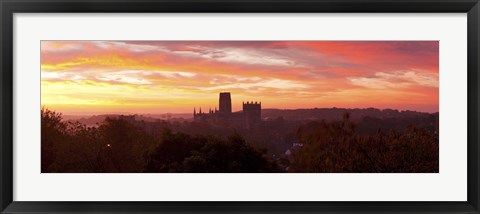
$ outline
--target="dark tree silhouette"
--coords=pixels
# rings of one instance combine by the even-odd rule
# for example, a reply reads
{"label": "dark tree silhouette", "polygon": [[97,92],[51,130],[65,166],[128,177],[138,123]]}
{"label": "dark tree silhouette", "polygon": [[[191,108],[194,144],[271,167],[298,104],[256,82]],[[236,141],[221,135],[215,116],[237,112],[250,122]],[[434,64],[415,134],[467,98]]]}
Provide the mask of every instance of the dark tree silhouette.
{"label": "dark tree silhouette", "polygon": [[360,136],[355,134],[355,127],[353,123],[349,121],[349,116],[346,114],[343,121],[330,123],[320,122],[312,122],[300,128],[297,133],[297,138],[303,147],[292,152],[290,170],[290,172],[438,172],[439,168],[438,157],[438,135],[421,128],[417,128],[413,126],[409,127],[408,131],[401,133],[392,130],[385,134],[380,129],[376,134],[367,136]]}
{"label": "dark tree silhouette", "polygon": [[194,137],[181,133],[173,133],[167,129],[163,133],[162,141],[149,158],[149,162],[145,168],[145,172],[240,172],[276,172],[279,170],[263,156],[265,155],[245,143],[244,139],[239,134],[234,134],[227,139],[229,140],[224,140],[211,136],[203,136],[199,135]]}
{"label": "dark tree silhouette", "polygon": [[61,121],[61,114],[51,111],[45,108],[41,108],[41,124],[42,122],[41,131],[41,138],[42,142],[41,151],[41,171],[46,172],[51,164],[55,162],[57,154],[58,145],[66,140],[65,137],[66,124]]}
{"label": "dark tree silhouette", "polygon": [[[438,122],[438,115],[417,116],[405,118],[365,118],[358,123],[353,123],[349,114],[344,114],[343,119],[339,121],[313,121],[302,125],[298,122],[290,123],[278,119],[257,130],[245,130],[237,131],[231,127],[219,127],[203,123],[194,122],[172,123],[166,121],[150,124],[140,121],[130,120],[126,117],[107,117],[103,122],[91,127],[79,122],[65,122],[60,114],[42,107],[41,112],[41,168],[42,172],[156,172],[246,173],[261,172],[434,172],[439,172],[439,156]],[[296,143],[288,155],[271,156],[266,149],[282,150],[291,140]],[[296,133],[292,131],[293,127],[298,127]],[[411,126],[412,122],[421,126]]]}

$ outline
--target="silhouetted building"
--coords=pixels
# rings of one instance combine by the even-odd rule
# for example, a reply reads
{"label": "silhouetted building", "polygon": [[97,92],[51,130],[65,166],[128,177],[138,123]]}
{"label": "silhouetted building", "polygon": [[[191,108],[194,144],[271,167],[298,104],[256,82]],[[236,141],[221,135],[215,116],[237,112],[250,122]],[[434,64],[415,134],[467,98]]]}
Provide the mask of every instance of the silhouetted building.
{"label": "silhouetted building", "polygon": [[261,122],[261,102],[243,102],[243,110],[240,112],[232,112],[231,95],[229,92],[221,92],[219,95],[219,110],[215,109],[209,109],[208,113],[201,111],[201,107],[198,112],[198,114],[196,108],[194,108],[193,115],[195,120],[210,122],[220,124],[230,124],[243,126],[250,129],[257,124]]}
{"label": "silhouetted building", "polygon": [[260,103],[254,102],[243,102],[243,112],[245,127],[250,128],[251,128],[256,124],[258,124],[261,120],[261,101]]}
{"label": "silhouetted building", "polygon": [[219,112],[223,114],[227,114],[232,113],[231,98],[231,96],[229,92],[221,92],[219,96]]}

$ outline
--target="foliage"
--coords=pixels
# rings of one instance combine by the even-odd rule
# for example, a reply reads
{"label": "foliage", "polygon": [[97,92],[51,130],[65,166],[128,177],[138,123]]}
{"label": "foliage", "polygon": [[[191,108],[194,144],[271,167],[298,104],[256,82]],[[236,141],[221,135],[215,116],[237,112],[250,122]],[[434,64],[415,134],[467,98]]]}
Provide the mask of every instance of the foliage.
{"label": "foliage", "polygon": [[276,170],[275,166],[265,158],[263,153],[246,144],[243,138],[237,134],[232,135],[226,140],[211,136],[204,136],[200,135],[192,136],[182,133],[174,133],[166,128],[159,137],[142,129],[140,124],[136,124],[121,118],[106,118],[104,122],[97,127],[89,127],[77,122],[68,122],[62,121],[62,115],[47,109],[41,109],[42,121],[42,172],[186,172],[271,172]]}
{"label": "foliage", "polygon": [[162,141],[151,155],[149,164],[145,167],[145,172],[243,172],[273,172],[277,171],[275,166],[270,163],[265,159],[263,154],[245,143],[245,141],[239,134],[235,134],[224,140],[211,136],[204,136],[198,135],[193,137],[182,133],[173,133],[169,130],[165,128]]}
{"label": "foliage", "polygon": [[[252,131],[244,133],[238,132],[228,135],[226,130],[219,135],[211,134],[218,128],[199,123],[183,124],[174,124],[170,127],[183,127],[184,131],[196,126],[210,135],[204,135],[172,130],[166,122],[156,123],[148,125],[140,121],[131,121],[122,117],[114,118],[107,117],[103,122],[95,126],[90,126],[77,122],[64,122],[61,114],[42,108],[41,113],[42,120],[41,133],[41,172],[184,172],[219,173],[234,172],[241,173],[264,172],[281,172],[285,169],[290,172],[439,172],[439,144],[438,133],[435,124],[427,126],[407,126],[408,121],[403,118],[387,120],[387,131],[382,131],[383,121],[366,117],[361,123],[352,123],[349,114],[344,115],[343,120],[334,122],[316,121],[297,126],[296,134]],[[261,141],[269,136],[279,142],[296,140],[288,155],[267,158],[267,151]],[[247,139],[264,134],[255,144],[247,143]],[[417,119],[421,124],[430,124],[434,117],[427,120]],[[286,128],[285,122],[276,121],[270,125],[279,124]],[[357,130],[359,125],[363,127],[361,131]],[[401,128],[395,128],[399,123]]]}
{"label": "foliage", "polygon": [[383,133],[380,129],[376,134],[365,136],[356,135],[354,124],[350,121],[347,113],[342,121],[329,123],[323,122],[314,122],[307,124],[299,129],[297,133],[298,142],[304,146],[292,152],[289,169],[290,172],[401,172],[438,172],[439,168],[438,157],[439,151],[438,142],[438,135],[433,132],[420,128],[410,126],[407,132],[401,133],[391,130],[387,133]]}

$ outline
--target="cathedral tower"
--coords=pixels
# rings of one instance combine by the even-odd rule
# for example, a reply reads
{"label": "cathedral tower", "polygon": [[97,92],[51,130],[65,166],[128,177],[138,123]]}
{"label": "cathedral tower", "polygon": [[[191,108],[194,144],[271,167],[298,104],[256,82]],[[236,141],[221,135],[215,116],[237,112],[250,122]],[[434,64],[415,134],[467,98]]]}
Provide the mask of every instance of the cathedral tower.
{"label": "cathedral tower", "polygon": [[227,114],[232,113],[231,97],[230,92],[221,92],[219,96],[219,112],[222,114]]}

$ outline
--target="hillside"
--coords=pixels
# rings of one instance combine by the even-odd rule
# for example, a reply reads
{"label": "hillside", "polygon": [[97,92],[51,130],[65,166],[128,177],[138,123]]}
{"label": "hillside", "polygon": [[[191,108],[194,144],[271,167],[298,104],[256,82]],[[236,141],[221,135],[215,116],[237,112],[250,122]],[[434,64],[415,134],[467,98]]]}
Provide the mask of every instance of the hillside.
{"label": "hillside", "polygon": [[401,111],[390,109],[384,109],[382,110],[374,108],[359,109],[359,108],[352,109],[340,108],[316,108],[312,109],[296,109],[292,110],[288,109],[287,110],[275,109],[262,109],[262,119],[274,119],[282,116],[286,120],[292,121],[305,120],[319,120],[332,121],[341,120],[345,112],[350,113],[350,117],[352,121],[359,121],[366,117],[376,118],[380,119],[397,118],[410,118],[430,116],[436,116],[436,114],[438,118],[438,113],[428,113],[412,111]]}

